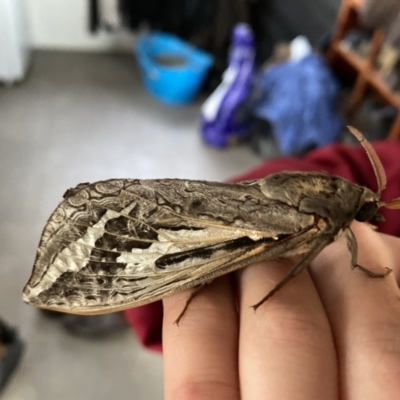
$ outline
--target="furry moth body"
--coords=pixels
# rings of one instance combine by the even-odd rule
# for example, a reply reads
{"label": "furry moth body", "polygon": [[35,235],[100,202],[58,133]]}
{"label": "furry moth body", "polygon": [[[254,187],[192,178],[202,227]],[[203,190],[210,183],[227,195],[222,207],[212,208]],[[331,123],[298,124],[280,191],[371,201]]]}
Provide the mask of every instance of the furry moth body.
{"label": "furry moth body", "polygon": [[[340,177],[321,172],[284,172],[271,175],[263,179],[233,184],[172,179],[158,180],[138,180],[120,179],[80,185],[66,192],[63,200],[50,217],[42,233],[32,274],[23,292],[24,301],[37,307],[77,314],[99,314],[126,309],[155,301],[175,292],[199,285],[258,260],[266,260],[298,254],[305,255],[302,260],[256,307],[266,300],[308,265],[324,247],[344,232],[352,255],[352,266],[357,267],[357,244],[349,227],[352,220],[369,221],[376,218],[379,207],[400,208],[400,199],[384,203],[380,202],[380,193],[386,184],[383,169],[372,148],[359,132],[351,130],[364,146],[372,162],[377,176],[379,189],[377,194]],[[383,276],[388,273],[376,274],[359,267],[372,276]]]}

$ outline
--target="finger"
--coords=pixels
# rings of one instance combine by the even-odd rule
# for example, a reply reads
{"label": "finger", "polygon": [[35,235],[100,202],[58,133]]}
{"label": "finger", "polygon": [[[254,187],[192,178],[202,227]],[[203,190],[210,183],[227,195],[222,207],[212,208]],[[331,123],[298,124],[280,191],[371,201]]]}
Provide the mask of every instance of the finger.
{"label": "finger", "polygon": [[[327,248],[314,262],[312,273],[332,326],[338,353],[341,384],[341,398],[354,400],[391,399],[397,398],[400,391],[400,343],[399,339],[400,325],[400,314],[399,291],[394,275],[390,274],[385,278],[373,279],[360,271],[350,269],[350,255],[343,239]],[[393,241],[361,224],[355,224],[353,228],[358,244],[358,263],[364,267],[377,272],[383,272],[385,267],[392,268],[398,271],[399,239],[393,249]]]}
{"label": "finger", "polygon": [[182,310],[192,290],[186,290],[164,299],[163,349],[164,355],[165,398],[176,400],[225,399],[234,400],[240,398],[237,367],[238,325],[238,318],[232,292],[228,278],[224,277],[215,281],[206,287],[190,304],[178,327],[174,322]]}
{"label": "finger", "polygon": [[250,307],[259,300],[277,283],[282,280],[293,267],[296,260],[290,260],[258,263],[242,271],[240,281],[240,313],[239,366],[240,380],[243,399],[327,399],[337,399],[337,373],[334,347],[329,324],[315,288],[307,271],[302,272],[254,312]]}

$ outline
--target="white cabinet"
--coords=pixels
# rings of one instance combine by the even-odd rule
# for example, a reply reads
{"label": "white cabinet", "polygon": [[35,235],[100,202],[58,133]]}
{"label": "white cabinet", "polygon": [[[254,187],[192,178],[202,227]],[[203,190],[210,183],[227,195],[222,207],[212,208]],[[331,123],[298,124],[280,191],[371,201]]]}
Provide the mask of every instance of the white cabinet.
{"label": "white cabinet", "polygon": [[26,72],[29,63],[30,53],[27,20],[24,7],[25,3],[21,0],[0,0],[0,82],[4,82],[10,84],[22,80]]}

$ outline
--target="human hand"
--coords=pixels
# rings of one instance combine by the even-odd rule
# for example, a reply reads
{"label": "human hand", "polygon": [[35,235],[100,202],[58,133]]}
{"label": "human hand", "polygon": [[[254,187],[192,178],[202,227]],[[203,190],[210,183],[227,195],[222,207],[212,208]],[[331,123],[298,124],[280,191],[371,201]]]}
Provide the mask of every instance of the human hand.
{"label": "human hand", "polygon": [[380,400],[397,398],[400,391],[400,305],[399,296],[400,266],[400,239],[375,232],[364,224],[354,223],[352,229],[357,238],[359,250],[358,263],[378,273],[389,267],[394,271],[384,279],[373,279],[358,270],[351,271],[349,251],[343,238],[327,247],[309,267],[254,312],[251,306],[259,301],[298,262],[297,258],[257,263],[213,282],[194,299],[178,327],[173,323],[182,310],[191,290],[174,294],[164,300],[163,344],[165,369],[165,398],[174,400],[211,399],[252,399],[322,399]]}

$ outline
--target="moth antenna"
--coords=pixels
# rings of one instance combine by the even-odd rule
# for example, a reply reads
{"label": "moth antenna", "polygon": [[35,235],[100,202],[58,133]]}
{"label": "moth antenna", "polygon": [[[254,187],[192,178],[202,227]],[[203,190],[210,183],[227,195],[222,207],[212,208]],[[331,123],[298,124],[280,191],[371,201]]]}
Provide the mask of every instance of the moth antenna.
{"label": "moth antenna", "polygon": [[400,198],[398,198],[385,202],[380,203],[383,205],[381,206],[383,206],[390,209],[400,209]]}
{"label": "moth antenna", "polygon": [[387,181],[385,172],[381,162],[378,156],[375,151],[371,145],[359,131],[353,127],[347,126],[350,131],[358,140],[365,150],[369,158],[371,163],[374,170],[377,181],[378,187],[378,194],[380,195],[382,191],[386,188]]}

